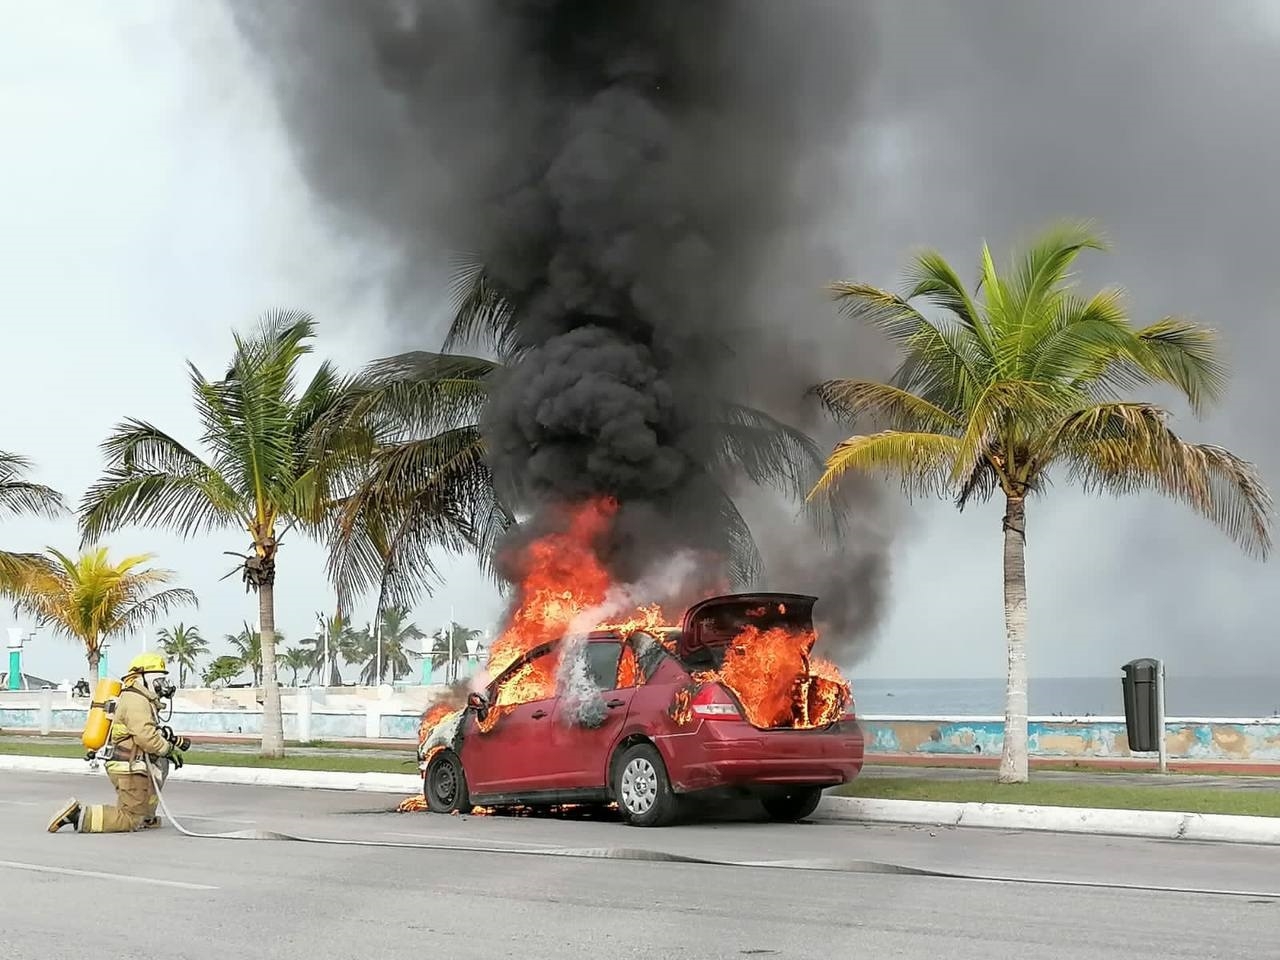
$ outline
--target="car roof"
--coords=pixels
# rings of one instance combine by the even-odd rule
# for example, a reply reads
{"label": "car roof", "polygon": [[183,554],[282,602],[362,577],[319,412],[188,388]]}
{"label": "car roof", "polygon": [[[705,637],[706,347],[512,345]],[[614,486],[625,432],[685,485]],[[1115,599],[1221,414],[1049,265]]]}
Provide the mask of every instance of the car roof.
{"label": "car roof", "polygon": [[[620,630],[615,627],[605,627],[591,631],[586,637],[590,641],[621,640],[622,636]],[[680,629],[678,626],[663,625],[651,627],[641,627],[631,632],[637,633],[666,634],[678,633]]]}

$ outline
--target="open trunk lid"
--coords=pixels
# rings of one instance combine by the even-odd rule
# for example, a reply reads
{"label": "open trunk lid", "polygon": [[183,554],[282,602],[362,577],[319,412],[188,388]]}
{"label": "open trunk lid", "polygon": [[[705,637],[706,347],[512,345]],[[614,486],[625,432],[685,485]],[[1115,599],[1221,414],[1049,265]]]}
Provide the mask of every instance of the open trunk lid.
{"label": "open trunk lid", "polygon": [[753,593],[722,596],[706,599],[689,608],[684,615],[678,646],[678,656],[688,664],[709,669],[719,669],[730,644],[750,628],[765,631],[780,627],[796,637],[797,643],[812,642],[814,627],[811,613],[818,597],[781,593]]}
{"label": "open trunk lid", "polygon": [[699,682],[715,682],[732,692],[746,720],[759,729],[818,729],[839,721],[851,697],[849,686],[834,665],[811,656],[816,637],[812,616],[817,597],[793,594],[757,593],[714,597],[696,604],[685,613],[677,648],[678,655]]}

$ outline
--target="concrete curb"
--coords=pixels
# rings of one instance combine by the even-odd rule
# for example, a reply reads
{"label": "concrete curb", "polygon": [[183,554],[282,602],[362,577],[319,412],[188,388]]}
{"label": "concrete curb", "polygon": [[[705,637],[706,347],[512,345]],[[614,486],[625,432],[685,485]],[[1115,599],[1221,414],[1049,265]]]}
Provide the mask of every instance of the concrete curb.
{"label": "concrete curb", "polygon": [[[833,821],[905,824],[1122,836],[1145,838],[1280,845],[1280,818],[1186,813],[978,803],[952,803],[825,796],[818,809],[817,817]],[[187,765],[172,775],[178,779],[195,782],[370,792],[404,795],[421,793],[421,779],[414,774],[361,773],[199,765]],[[79,775],[102,775],[82,759],[0,755],[0,770]]]}
{"label": "concrete curb", "polygon": [[1121,836],[1145,838],[1280,845],[1280,818],[1172,812],[980,803],[955,803],[824,796],[816,815],[827,820],[875,823],[890,823]]}

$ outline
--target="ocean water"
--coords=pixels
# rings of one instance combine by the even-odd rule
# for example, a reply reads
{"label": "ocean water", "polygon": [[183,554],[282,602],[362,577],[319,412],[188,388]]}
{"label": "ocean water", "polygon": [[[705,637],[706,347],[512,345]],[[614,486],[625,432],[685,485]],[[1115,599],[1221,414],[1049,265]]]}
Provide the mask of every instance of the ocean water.
{"label": "ocean water", "polygon": [[[1003,716],[1004,679],[858,679],[855,675],[851,682],[859,715],[935,716]],[[1168,717],[1212,717],[1233,718],[1280,716],[1280,677],[1183,677],[1171,675],[1166,680],[1166,711]],[[1029,686],[1029,714],[1033,716],[1123,716],[1123,695],[1120,676],[1109,678],[1031,678]]]}

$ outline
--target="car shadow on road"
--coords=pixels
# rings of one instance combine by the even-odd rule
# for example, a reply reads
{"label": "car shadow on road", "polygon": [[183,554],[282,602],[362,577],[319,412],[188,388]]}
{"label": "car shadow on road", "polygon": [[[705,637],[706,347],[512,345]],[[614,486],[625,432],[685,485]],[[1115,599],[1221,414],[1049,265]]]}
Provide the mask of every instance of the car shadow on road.
{"label": "car shadow on road", "polygon": [[[682,796],[678,818],[671,826],[682,826],[770,822],[756,797],[729,794]],[[490,808],[475,807],[469,814],[457,815],[464,817],[491,817],[497,819],[526,819],[618,823],[624,822],[615,804],[575,804],[530,805]],[[395,806],[380,806],[374,809],[351,810],[349,814],[428,813],[427,809],[406,809],[403,804]]]}

